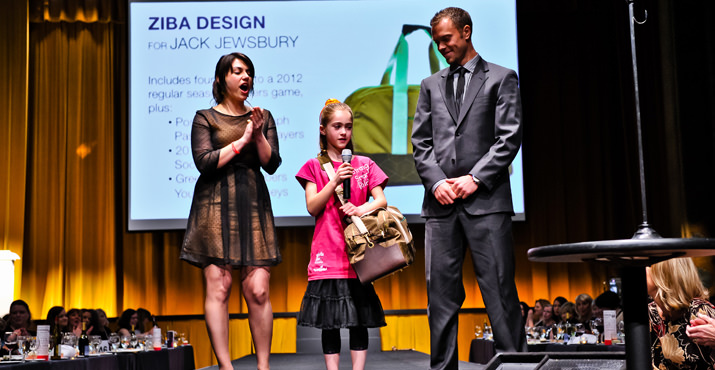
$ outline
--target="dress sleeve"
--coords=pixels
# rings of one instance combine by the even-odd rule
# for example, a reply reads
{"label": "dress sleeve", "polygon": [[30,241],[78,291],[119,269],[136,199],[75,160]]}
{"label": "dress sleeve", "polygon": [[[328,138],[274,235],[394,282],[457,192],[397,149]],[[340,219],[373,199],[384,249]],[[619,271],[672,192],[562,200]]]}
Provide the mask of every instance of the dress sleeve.
{"label": "dress sleeve", "polygon": [[271,156],[268,163],[262,166],[262,167],[266,173],[271,174],[275,173],[277,169],[282,162],[279,152],[279,144],[276,125],[275,121],[270,111],[265,110],[268,114],[268,119],[263,129],[264,130],[264,134],[271,148]]}
{"label": "dress sleeve", "polygon": [[211,138],[211,127],[206,116],[199,111],[195,115],[192,126],[191,135],[192,154],[196,167],[201,174],[210,174],[217,171],[220,152],[220,148],[214,149]]}

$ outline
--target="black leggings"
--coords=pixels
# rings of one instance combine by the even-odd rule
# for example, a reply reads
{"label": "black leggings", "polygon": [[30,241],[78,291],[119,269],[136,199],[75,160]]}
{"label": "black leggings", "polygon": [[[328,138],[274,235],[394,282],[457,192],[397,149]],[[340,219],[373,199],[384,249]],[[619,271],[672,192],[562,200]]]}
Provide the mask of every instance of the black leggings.
{"label": "black leggings", "polygon": [[[341,347],[340,329],[324,329],[321,334],[323,353],[326,354],[333,354],[340,353]],[[360,351],[368,349],[368,332],[367,327],[350,327],[349,330],[350,350]]]}

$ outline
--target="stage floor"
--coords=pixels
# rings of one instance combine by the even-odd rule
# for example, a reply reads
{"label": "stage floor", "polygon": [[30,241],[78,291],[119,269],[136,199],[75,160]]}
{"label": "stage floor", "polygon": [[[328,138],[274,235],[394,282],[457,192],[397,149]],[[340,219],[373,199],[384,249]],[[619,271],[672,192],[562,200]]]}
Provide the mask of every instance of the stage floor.
{"label": "stage floor", "polygon": [[[366,370],[425,370],[429,369],[429,355],[420,352],[406,350],[402,351],[370,352],[367,357]],[[271,370],[319,370],[325,368],[323,356],[319,353],[313,354],[271,354],[270,361]],[[234,369],[250,369],[255,368],[256,361],[254,355],[249,355],[233,361],[232,362]],[[459,370],[481,370],[485,368],[485,365],[460,361],[459,366]],[[340,363],[340,369],[351,369],[351,360],[349,355],[341,354]],[[204,370],[217,370],[217,366],[205,367]]]}

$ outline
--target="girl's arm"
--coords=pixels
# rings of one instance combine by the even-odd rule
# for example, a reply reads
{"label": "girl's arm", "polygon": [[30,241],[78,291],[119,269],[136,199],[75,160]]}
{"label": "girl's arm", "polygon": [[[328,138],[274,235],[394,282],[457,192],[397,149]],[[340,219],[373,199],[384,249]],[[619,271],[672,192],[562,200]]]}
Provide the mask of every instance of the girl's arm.
{"label": "girl's arm", "polygon": [[325,209],[326,205],[332,198],[335,193],[335,188],[343,182],[343,180],[351,178],[353,170],[352,166],[348,163],[343,163],[337,170],[335,175],[318,193],[316,184],[314,182],[306,181],[304,186],[306,194],[306,198],[307,210],[312,216],[316,217]]}
{"label": "girl's arm", "polygon": [[361,216],[375,209],[379,208],[383,208],[387,206],[387,203],[382,186],[375,186],[371,191],[371,195],[373,200],[365,203],[359,206],[356,206],[349,202],[342,206],[341,209],[346,215],[351,216]]}

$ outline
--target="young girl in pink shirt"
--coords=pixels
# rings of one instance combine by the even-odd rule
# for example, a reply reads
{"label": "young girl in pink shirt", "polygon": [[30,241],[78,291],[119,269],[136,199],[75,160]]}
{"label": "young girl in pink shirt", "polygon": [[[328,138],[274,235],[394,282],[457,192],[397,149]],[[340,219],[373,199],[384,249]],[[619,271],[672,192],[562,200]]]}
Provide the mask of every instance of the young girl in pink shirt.
{"label": "young girl in pink shirt", "polygon": [[[340,328],[349,328],[350,342],[353,370],[364,370],[368,345],[368,328],[385,326],[384,312],[372,284],[362,285],[358,279],[347,258],[343,233],[346,216],[360,216],[373,210],[387,205],[383,189],[389,177],[369,158],[355,155],[349,163],[343,163],[341,157],[342,149],[353,149],[352,139],[353,113],[349,106],[334,99],[329,99],[320,114],[320,153],[317,158],[309,159],[295,176],[305,190],[307,207],[310,214],[316,218],[315,232],[312,240],[310,261],[308,267],[308,284],[298,317],[298,325],[322,328],[322,344],[327,370],[338,370],[340,347]],[[343,206],[334,189],[343,183],[345,179],[350,179],[350,197]],[[321,166],[325,163],[332,163],[336,175],[332,180]],[[374,200],[368,201],[371,195]]]}

